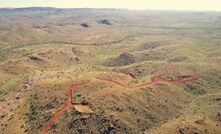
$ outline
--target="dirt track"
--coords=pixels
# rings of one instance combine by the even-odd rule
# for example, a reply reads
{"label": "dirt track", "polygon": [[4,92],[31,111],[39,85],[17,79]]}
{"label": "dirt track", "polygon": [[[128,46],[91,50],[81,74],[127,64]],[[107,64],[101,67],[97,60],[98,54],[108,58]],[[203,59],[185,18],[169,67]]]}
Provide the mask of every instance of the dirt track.
{"label": "dirt track", "polygon": [[[156,76],[152,77],[150,82],[143,83],[139,83],[134,85],[128,85],[125,83],[121,81],[108,77],[97,77],[94,79],[101,81],[109,83],[126,88],[137,88],[154,85],[154,84],[167,82],[168,83],[183,83],[193,81],[198,79],[199,78],[195,75],[191,75],[193,76],[186,76],[178,77],[178,79],[174,80],[168,80],[160,76]],[[91,104],[86,105],[78,104],[73,102],[73,98],[72,96],[74,88],[84,85],[89,83],[91,81],[84,81],[80,83],[74,82],[71,85],[67,90],[67,96],[68,98],[65,104],[66,105],[61,108],[59,108],[53,113],[52,113],[50,121],[44,125],[43,126],[42,130],[42,134],[46,134],[53,124],[55,124],[57,119],[61,114],[67,110],[68,111],[69,111],[75,106],[81,106],[85,108],[85,107],[91,111],[92,111],[91,108],[92,108]]]}
{"label": "dirt track", "polygon": [[[64,112],[67,110],[68,111],[76,105],[80,105],[81,104],[76,104],[72,103],[73,99],[72,95],[73,91],[73,89],[79,86],[87,84],[90,81],[85,81],[87,82],[77,83],[73,83],[67,90],[67,96],[68,98],[64,107],[60,108],[58,108],[53,114],[52,112],[51,118],[49,122],[43,126],[42,133],[42,134],[46,134],[47,132],[51,127],[54,123],[56,123],[57,118]],[[88,105],[89,108],[91,108],[91,105]]]}
{"label": "dirt track", "polygon": [[146,86],[150,86],[157,83],[165,83],[163,82],[172,83],[183,83],[193,81],[198,79],[198,77],[194,75],[190,76],[181,77],[175,80],[168,80],[160,76],[155,76],[151,78],[151,82],[144,83],[135,85],[131,86],[135,88]]}
{"label": "dirt track", "polygon": [[150,82],[142,83],[138,82],[137,84],[133,85],[128,85],[125,83],[119,81],[115,79],[108,77],[96,77],[97,80],[105,81],[111,83],[122,87],[133,88],[138,88],[146,86],[150,86],[157,83],[165,83],[163,82],[172,83],[183,83],[193,81],[198,79],[199,78],[195,75],[190,76],[180,77],[178,79],[174,80],[168,80],[160,76],[156,76],[152,77]]}

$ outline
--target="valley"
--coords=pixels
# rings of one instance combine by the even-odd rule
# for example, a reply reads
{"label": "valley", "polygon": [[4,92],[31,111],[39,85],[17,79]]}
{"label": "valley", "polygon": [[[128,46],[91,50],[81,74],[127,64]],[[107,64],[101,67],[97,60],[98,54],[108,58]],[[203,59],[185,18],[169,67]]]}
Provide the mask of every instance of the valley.
{"label": "valley", "polygon": [[143,10],[111,9],[80,9],[40,8],[18,8],[12,9],[0,8],[0,134],[130,134],[221,134],[221,42],[221,33],[220,12],[198,11],[191,12],[173,11]]}

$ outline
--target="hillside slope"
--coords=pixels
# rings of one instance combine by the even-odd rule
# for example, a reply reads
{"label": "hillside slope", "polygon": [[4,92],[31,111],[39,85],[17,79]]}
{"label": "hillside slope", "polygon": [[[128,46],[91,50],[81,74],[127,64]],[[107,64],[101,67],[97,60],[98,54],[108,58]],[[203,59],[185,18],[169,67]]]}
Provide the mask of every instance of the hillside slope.
{"label": "hillside slope", "polygon": [[19,9],[0,9],[0,134],[123,134],[221,134],[221,128],[221,67],[220,22],[221,12],[204,12],[140,11],[109,9],[67,9],[45,8],[23,8]]}

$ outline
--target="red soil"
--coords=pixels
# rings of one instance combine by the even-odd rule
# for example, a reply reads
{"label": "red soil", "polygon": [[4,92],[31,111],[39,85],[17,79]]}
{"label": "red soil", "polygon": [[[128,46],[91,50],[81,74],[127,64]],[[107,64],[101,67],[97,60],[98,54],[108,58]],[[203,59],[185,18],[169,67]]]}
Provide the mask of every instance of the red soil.
{"label": "red soil", "polygon": [[122,87],[132,88],[136,88],[146,86],[150,86],[157,83],[165,83],[163,82],[172,83],[183,83],[193,81],[198,79],[198,77],[194,75],[190,76],[180,77],[178,79],[174,80],[168,80],[160,76],[156,76],[152,77],[150,82],[142,83],[138,84],[140,83],[133,85],[127,85],[127,84],[114,79],[109,77],[96,77],[97,80],[100,80],[108,82]]}
{"label": "red soil", "polygon": [[[82,105],[80,104],[74,104],[72,103],[73,97],[72,98],[73,88],[83,85],[84,85],[90,82],[88,81],[85,82],[79,83],[75,83],[70,86],[67,90],[67,96],[68,98],[64,107],[57,109],[53,114],[52,112],[51,118],[49,122],[43,126],[42,133],[42,134],[46,134],[49,129],[50,129],[52,125],[56,123],[57,118],[64,112],[67,110],[68,112],[72,107],[73,109],[74,105]],[[92,107],[90,103],[88,106],[90,108]]]}
{"label": "red soil", "polygon": [[[150,86],[157,83],[165,83],[163,82],[172,83],[183,83],[193,81],[198,79],[199,78],[195,75],[191,75],[193,76],[188,76],[178,77],[178,79],[174,80],[168,80],[160,76],[156,76],[152,77],[150,82],[143,83],[132,85],[128,85],[125,83],[109,77],[96,77],[97,80],[106,82],[123,87],[130,88],[137,88],[145,86]],[[73,89],[79,86],[84,85],[90,82],[91,81],[85,81],[87,82],[77,83],[73,83],[67,90],[67,96],[68,98],[64,107],[58,109],[53,113],[52,113],[50,121],[45,125],[44,125],[42,130],[42,134],[46,134],[49,129],[50,129],[52,125],[56,123],[57,118],[64,112],[67,110],[68,111],[76,105],[83,105],[81,104],[72,102],[73,100],[72,93],[73,95]],[[92,105],[90,104],[86,105],[90,108],[92,108]]]}
{"label": "red soil", "polygon": [[198,77],[194,75],[190,76],[180,77],[178,79],[174,80],[168,80],[160,76],[155,76],[151,78],[151,82],[144,83],[132,86],[133,87],[138,88],[136,87],[150,86],[157,83],[165,83],[163,82],[172,83],[183,83],[193,81],[198,79]]}

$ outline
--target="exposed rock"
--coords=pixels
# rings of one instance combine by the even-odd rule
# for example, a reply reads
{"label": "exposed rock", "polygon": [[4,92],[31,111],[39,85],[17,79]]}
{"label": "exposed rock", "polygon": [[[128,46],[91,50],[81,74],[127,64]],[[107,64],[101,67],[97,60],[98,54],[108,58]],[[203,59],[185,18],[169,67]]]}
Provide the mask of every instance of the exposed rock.
{"label": "exposed rock", "polygon": [[85,28],[88,28],[90,26],[86,23],[81,23],[80,25]]}
{"label": "exposed rock", "polygon": [[1,118],[4,118],[5,116],[6,115],[1,115],[0,119]]}
{"label": "exposed rock", "polygon": [[30,59],[33,60],[38,61],[42,61],[42,59],[38,57],[31,55],[33,56],[29,56]]}
{"label": "exposed rock", "polygon": [[107,19],[99,19],[101,20],[97,20],[97,23],[108,25],[112,25],[110,21]]}
{"label": "exposed rock", "polygon": [[58,102],[56,97],[54,98],[53,99],[53,100],[47,104],[45,104],[47,105],[43,108],[47,110],[55,108],[59,106],[59,102]]}
{"label": "exposed rock", "polygon": [[133,54],[126,52],[123,53],[118,56],[119,57],[108,59],[103,65],[112,67],[115,66],[123,66],[135,63],[135,58]]}
{"label": "exposed rock", "polygon": [[10,115],[9,116],[8,121],[13,119],[14,117],[14,115],[12,114]]}
{"label": "exposed rock", "polygon": [[204,124],[204,120],[202,119],[198,119],[200,120],[196,120],[195,123],[198,124]]}
{"label": "exposed rock", "polygon": [[103,116],[104,115],[96,114],[91,114],[90,118],[83,118],[82,114],[78,113],[74,112],[76,113],[73,113],[69,116],[66,117],[66,120],[68,120],[68,122],[67,126],[64,124],[63,128],[64,127],[67,127],[66,131],[66,133],[85,133],[90,134],[94,133],[105,134],[124,133],[128,133],[127,129],[123,123],[118,123],[120,122],[112,118],[108,118]]}
{"label": "exposed rock", "polygon": [[189,92],[195,95],[202,95],[206,93],[205,87],[202,86],[198,84],[193,83],[195,84],[189,83],[187,84],[186,85],[185,89],[188,93]]}
{"label": "exposed rock", "polygon": [[17,99],[17,100],[21,98],[18,96],[16,96],[15,99]]}

